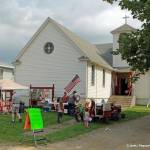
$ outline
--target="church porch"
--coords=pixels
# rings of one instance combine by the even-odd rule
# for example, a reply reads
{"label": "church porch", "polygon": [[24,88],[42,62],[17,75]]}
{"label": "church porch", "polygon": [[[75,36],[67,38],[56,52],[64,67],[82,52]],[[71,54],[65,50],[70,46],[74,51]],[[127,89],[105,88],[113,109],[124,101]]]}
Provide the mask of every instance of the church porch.
{"label": "church porch", "polygon": [[132,84],[131,82],[132,72],[113,72],[112,75],[112,95],[118,95],[127,96],[131,96],[132,94]]}
{"label": "church porch", "polygon": [[135,97],[133,95],[132,84],[131,82],[132,72],[113,72],[112,75],[112,96],[110,97],[108,101],[111,103],[113,103],[117,105],[121,105],[123,107],[127,107],[134,106],[135,104]]}

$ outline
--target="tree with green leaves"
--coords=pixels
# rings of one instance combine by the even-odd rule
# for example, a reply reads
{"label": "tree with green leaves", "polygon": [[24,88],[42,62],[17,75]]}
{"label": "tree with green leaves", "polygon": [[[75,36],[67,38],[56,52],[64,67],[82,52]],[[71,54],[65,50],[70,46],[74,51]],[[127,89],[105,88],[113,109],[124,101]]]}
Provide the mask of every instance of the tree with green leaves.
{"label": "tree with green leaves", "polygon": [[118,5],[123,9],[129,10],[133,16],[133,18],[137,19],[142,22],[142,24],[141,28],[134,32],[123,34],[120,37],[118,42],[119,42],[120,47],[115,52],[116,55],[121,54],[122,59],[127,61],[132,70],[138,72],[138,75],[146,73],[149,69],[150,71],[150,0],[107,0],[103,0],[113,4],[114,2],[118,2]]}

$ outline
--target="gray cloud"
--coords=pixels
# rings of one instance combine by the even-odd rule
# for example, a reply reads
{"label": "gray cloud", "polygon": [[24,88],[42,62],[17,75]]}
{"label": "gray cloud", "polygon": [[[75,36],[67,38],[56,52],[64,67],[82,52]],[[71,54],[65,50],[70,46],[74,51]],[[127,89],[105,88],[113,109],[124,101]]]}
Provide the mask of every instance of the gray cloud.
{"label": "gray cloud", "polygon": [[[125,11],[121,11],[117,5],[111,5],[105,2],[97,0],[55,0],[42,0],[44,1],[38,0],[31,1],[23,0],[5,0],[0,5],[0,35],[1,33],[0,40],[0,59],[7,62],[11,62],[17,54],[24,46],[26,42],[30,39],[33,34],[47,17],[51,17],[62,24],[82,37],[92,42],[100,43],[105,42],[112,42],[112,36],[110,33],[110,31],[124,23],[122,17],[126,14],[130,15],[130,12]],[[140,27],[140,23],[136,20],[132,20],[130,17],[130,24],[136,27]]]}

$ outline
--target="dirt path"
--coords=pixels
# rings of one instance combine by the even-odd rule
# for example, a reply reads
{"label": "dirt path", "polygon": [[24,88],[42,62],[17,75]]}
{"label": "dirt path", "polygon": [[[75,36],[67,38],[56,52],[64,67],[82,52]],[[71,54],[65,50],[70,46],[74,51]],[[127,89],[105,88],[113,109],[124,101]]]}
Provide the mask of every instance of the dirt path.
{"label": "dirt path", "polygon": [[0,150],[51,150],[139,150],[150,150],[150,116],[147,116],[142,118],[128,122],[122,123],[120,124],[110,125],[109,128],[104,128],[98,129],[88,134],[79,136],[75,138],[62,142],[51,144],[46,145],[48,146],[38,146],[37,148],[33,147],[22,147],[18,146],[14,147],[6,146],[1,145]]}

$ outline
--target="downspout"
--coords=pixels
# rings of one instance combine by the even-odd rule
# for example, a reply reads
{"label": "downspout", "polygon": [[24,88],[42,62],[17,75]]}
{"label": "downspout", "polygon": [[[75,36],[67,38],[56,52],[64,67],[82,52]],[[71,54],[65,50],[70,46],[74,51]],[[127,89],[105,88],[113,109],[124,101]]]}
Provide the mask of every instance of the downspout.
{"label": "downspout", "polygon": [[98,94],[97,93],[98,92],[97,89],[97,82],[98,84],[97,80],[98,82],[97,75],[97,68],[98,68],[96,64],[95,71],[95,75],[96,81],[95,79],[96,84],[95,82],[96,85],[96,99]]}
{"label": "downspout", "polygon": [[86,89],[85,98],[88,98],[88,61],[86,61],[86,87],[85,91]]}

